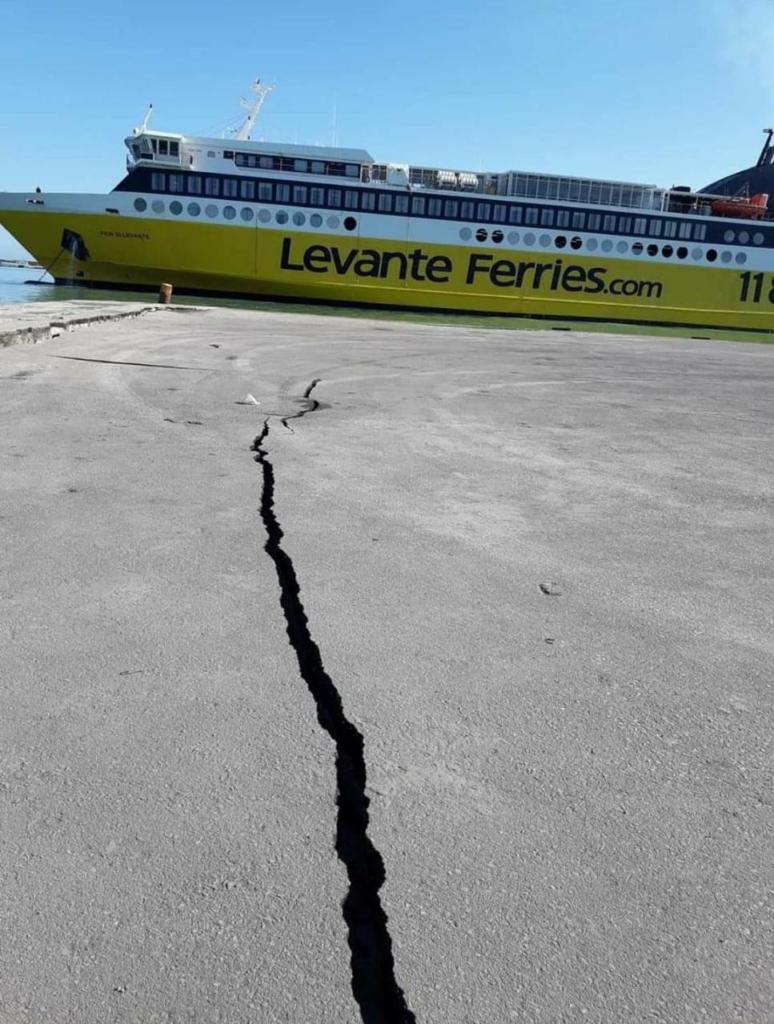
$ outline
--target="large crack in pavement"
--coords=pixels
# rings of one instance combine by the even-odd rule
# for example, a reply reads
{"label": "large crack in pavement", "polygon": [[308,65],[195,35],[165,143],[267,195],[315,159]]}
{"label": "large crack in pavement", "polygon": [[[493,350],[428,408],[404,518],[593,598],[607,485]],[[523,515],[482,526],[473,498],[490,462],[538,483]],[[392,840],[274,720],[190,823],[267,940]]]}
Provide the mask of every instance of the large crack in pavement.
{"label": "large crack in pavement", "polygon": [[[251,446],[255,460],[261,467],[263,479],[260,513],[267,536],[264,549],[274,563],[280,587],[280,603],[285,617],[288,639],[296,655],[300,673],[315,701],[318,723],[334,742],[337,795],[336,852],[348,875],[349,889],[342,903],[351,954],[351,985],[364,1024],[415,1024],[416,1020],[395,977],[392,943],[388,928],[388,919],[378,895],[386,877],[383,858],[368,836],[369,817],[363,735],[345,715],[340,694],[325,669],[319,649],[312,637],[300,593],[300,586],[292,560],[282,547],[283,532],[274,511],[274,469],[264,445],[269,435],[271,416],[266,416],[262,430]],[[320,379],[315,379],[303,393],[304,407],[293,415],[279,418],[286,427],[288,419],[298,419],[318,408],[318,403],[310,397]]]}

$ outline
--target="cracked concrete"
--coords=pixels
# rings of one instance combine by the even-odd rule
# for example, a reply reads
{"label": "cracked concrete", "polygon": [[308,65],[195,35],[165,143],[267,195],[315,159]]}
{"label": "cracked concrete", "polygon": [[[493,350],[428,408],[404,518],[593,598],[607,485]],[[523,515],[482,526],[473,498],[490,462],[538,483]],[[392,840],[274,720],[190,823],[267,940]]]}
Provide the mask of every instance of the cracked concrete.
{"label": "cracked concrete", "polygon": [[773,348],[766,346],[543,332],[507,332],[212,309],[185,317],[152,317],[76,330],[53,343],[0,351],[4,563],[0,735],[0,1021],[286,1021],[328,1024],[365,1019],[352,993],[347,929],[340,910],[348,879],[335,851],[332,744],[313,719],[260,533],[261,480],[245,452],[266,418],[293,415],[310,380],[320,377],[316,415],[271,431],[272,499],[323,665],[364,745],[370,836],[385,865],[380,901],[388,920],[396,977],[418,1022],[432,1022],[758,1022],[773,1016],[772,697],[774,584],[771,469]]}

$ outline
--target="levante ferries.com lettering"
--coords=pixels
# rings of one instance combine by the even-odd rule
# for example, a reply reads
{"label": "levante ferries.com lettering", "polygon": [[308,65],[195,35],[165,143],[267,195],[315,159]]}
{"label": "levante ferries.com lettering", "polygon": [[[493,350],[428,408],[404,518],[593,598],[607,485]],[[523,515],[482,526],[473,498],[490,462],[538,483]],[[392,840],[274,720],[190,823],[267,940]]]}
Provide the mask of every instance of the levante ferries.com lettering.
{"label": "levante ferries.com lettering", "polygon": [[[604,267],[587,268],[558,259],[548,262],[518,261],[496,257],[487,253],[472,253],[468,255],[465,281],[467,285],[485,282],[496,288],[541,289],[573,293],[606,294],[657,300],[662,297],[663,287],[661,282],[609,278],[609,270]],[[442,284],[449,282],[454,268],[452,258],[442,255],[429,255],[420,248],[407,252],[352,248],[343,251],[336,246],[314,244],[294,253],[292,237],[285,237],[282,242],[280,266],[283,270],[316,274],[331,274],[343,277],[349,274],[366,279],[384,279]]]}

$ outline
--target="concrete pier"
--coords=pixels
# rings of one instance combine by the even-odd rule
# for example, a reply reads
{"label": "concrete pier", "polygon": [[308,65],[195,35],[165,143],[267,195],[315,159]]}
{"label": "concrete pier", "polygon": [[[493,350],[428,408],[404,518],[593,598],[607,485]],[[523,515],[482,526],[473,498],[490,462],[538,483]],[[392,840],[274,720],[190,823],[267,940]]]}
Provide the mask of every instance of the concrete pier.
{"label": "concrete pier", "polygon": [[[763,1022],[774,1017],[774,892],[772,766],[774,651],[774,346],[544,331],[507,331],[351,318],[191,308],[110,309],[61,308],[25,307],[0,323],[0,411],[3,562],[0,628],[0,1021],[339,1024],[414,1019],[422,1024]],[[12,344],[14,330],[41,329],[35,345]]]}

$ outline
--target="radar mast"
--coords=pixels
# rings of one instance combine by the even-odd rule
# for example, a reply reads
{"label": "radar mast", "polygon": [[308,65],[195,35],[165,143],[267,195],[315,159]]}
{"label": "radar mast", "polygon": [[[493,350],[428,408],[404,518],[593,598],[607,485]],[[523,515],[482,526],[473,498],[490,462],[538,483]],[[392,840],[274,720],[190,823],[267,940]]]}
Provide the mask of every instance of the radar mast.
{"label": "radar mast", "polygon": [[255,94],[255,98],[251,100],[241,99],[241,106],[247,111],[247,115],[233,136],[239,141],[249,141],[255,121],[264,102],[269,93],[275,89],[274,85],[266,86],[261,83],[260,79],[256,79],[251,85],[251,91]]}

